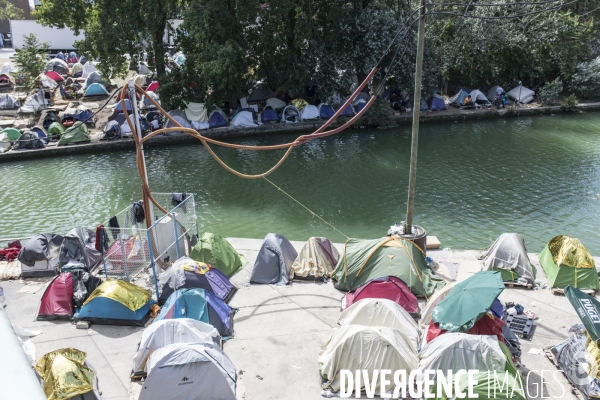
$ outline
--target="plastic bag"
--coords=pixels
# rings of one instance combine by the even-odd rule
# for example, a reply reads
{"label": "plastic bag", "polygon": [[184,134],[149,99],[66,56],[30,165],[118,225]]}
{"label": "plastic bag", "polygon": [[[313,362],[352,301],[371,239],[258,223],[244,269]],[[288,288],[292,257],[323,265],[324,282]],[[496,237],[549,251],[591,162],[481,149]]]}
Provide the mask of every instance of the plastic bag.
{"label": "plastic bag", "polygon": [[184,285],[186,280],[184,271],[184,267],[190,270],[198,269],[200,268],[199,264],[195,261],[188,257],[182,257],[176,261],[173,265],[159,275],[159,281],[158,279],[159,289],[162,293],[162,287],[168,283],[170,287],[174,290],[176,290]]}
{"label": "plastic bag", "polygon": [[[84,274],[82,274],[81,279],[76,279],[76,282],[73,283],[73,299],[77,307],[81,307],[88,295],[86,285],[85,287],[84,280]],[[89,274],[86,271],[87,277],[89,280]]]}

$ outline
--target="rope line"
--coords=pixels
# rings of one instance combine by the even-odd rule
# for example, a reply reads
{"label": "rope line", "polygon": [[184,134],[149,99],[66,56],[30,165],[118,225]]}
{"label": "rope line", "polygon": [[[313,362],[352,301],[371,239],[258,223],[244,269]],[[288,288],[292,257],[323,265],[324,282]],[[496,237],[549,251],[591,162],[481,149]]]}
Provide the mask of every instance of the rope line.
{"label": "rope line", "polygon": [[272,185],[277,189],[286,195],[295,202],[305,209],[315,217],[319,218],[320,220],[345,237],[349,240],[350,238],[345,234],[335,227],[330,223],[325,220],[320,216],[311,210],[306,206],[292,196],[274,183],[272,181],[265,177],[262,178]]}

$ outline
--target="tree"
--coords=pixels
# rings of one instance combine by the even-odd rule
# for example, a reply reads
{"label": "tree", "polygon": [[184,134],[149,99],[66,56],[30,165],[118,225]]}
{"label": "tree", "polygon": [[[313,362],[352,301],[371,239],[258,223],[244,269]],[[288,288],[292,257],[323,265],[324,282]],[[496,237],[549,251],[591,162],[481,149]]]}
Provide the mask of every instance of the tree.
{"label": "tree", "polygon": [[9,0],[0,0],[0,21],[4,20],[15,19],[21,19],[23,12],[12,4],[7,1]]}
{"label": "tree", "polygon": [[24,36],[25,43],[21,50],[15,53],[14,58],[20,74],[24,75],[24,81],[23,85],[29,90],[37,89],[39,85],[39,76],[43,73],[46,62],[45,60],[45,56],[48,51],[49,47],[48,43],[39,43],[39,42],[35,34]]}
{"label": "tree", "polygon": [[185,0],[93,0],[44,0],[35,13],[42,24],[61,28],[68,27],[76,33],[84,32],[86,38],[76,44],[78,50],[100,60],[99,68],[105,76],[125,74],[128,68],[126,53],[133,57],[145,51],[154,55],[155,65],[158,77],[165,74],[165,50],[164,37],[166,32],[172,28],[170,22],[178,16]]}

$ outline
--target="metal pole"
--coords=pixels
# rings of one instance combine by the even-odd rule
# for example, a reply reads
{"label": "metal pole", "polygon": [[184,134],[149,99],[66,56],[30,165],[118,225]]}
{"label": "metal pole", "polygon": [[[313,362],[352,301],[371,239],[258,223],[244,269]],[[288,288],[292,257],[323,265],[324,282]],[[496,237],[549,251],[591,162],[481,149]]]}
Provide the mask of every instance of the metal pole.
{"label": "metal pole", "polygon": [[[132,107],[132,112],[134,120],[134,124],[136,131],[135,133],[141,141],[143,136],[140,124],[139,114],[135,88],[133,79],[128,82],[128,91],[130,103]],[[142,188],[142,198],[145,212],[145,216],[147,229],[151,227],[154,221],[154,216],[152,204],[145,192]],[[145,182],[147,185],[148,183],[146,165],[145,160],[144,147],[141,143],[141,148],[143,171]]]}
{"label": "metal pole", "polygon": [[416,177],[417,156],[418,144],[419,126],[421,95],[422,71],[424,42],[425,6],[425,0],[421,0],[420,7],[420,18],[418,28],[418,35],[417,54],[415,76],[414,101],[413,112],[411,150],[411,156],[409,178],[409,184],[406,219],[404,229],[405,234],[412,234],[412,222],[413,218]]}

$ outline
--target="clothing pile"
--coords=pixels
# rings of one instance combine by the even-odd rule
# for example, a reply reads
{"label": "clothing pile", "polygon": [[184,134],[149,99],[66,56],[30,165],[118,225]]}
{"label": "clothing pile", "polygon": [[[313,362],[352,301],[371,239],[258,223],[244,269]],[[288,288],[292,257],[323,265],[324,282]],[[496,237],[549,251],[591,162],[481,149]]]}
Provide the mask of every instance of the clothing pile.
{"label": "clothing pile", "polygon": [[4,260],[8,262],[10,262],[14,261],[17,257],[21,249],[21,244],[19,240],[16,240],[7,244],[9,245],[6,248],[0,249],[0,261]]}

